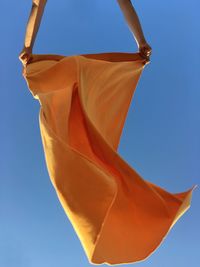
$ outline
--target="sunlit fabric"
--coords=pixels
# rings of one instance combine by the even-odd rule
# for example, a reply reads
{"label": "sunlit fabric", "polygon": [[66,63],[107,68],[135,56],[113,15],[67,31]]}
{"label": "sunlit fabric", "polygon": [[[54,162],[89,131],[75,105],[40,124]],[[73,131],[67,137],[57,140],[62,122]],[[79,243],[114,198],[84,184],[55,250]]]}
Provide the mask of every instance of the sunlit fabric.
{"label": "sunlit fabric", "polygon": [[117,152],[124,124],[133,95],[141,75],[147,62],[137,53],[110,52],[106,53],[65,56],[48,54],[40,55],[34,54],[31,62],[23,68],[23,75],[34,98],[40,102],[39,122],[42,141],[46,163],[49,175],[59,200],[75,231],[90,263],[95,264],[118,264],[134,262],[144,260],[158,247],[174,224],[190,206],[191,198],[194,187],[185,192],[173,194],[143,179]]}

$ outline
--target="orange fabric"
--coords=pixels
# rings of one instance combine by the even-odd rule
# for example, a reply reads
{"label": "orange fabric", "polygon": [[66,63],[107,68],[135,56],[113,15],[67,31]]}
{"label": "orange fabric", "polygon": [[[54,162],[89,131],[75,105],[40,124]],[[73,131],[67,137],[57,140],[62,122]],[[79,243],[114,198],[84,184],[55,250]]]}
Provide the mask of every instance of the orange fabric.
{"label": "orange fabric", "polygon": [[146,63],[138,53],[110,52],[106,53],[75,55],[70,56],[33,54],[33,61],[23,68],[23,75],[34,98],[39,100],[40,104],[39,122],[46,163],[50,178],[61,204],[67,215],[79,239],[90,263],[95,264],[107,263],[111,265],[115,264],[135,262],[145,259],[158,247],[173,225],[190,206],[192,192],[194,187],[186,192],[176,194],[172,194],[161,188],[145,180],[130,166],[121,158],[117,151],[124,124],[133,94]]}

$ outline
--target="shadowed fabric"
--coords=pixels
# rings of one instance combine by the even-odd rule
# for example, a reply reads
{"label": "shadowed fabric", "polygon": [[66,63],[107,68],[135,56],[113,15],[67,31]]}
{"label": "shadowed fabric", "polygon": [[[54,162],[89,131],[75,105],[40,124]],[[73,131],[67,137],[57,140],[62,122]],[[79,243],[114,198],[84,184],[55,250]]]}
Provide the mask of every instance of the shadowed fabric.
{"label": "shadowed fabric", "polygon": [[74,229],[81,243],[90,263],[95,264],[106,263],[110,265],[134,262],[145,259],[158,247],[173,225],[190,206],[191,198],[194,187],[183,193],[173,194],[145,180],[129,165],[120,156],[117,151],[125,121],[133,94],[146,63],[139,53],[108,52],[106,53],[65,56],[49,54],[34,54],[31,62],[23,68],[23,75],[34,98],[38,100],[40,104],[39,122],[42,141],[46,163],[49,175],[60,202]]}

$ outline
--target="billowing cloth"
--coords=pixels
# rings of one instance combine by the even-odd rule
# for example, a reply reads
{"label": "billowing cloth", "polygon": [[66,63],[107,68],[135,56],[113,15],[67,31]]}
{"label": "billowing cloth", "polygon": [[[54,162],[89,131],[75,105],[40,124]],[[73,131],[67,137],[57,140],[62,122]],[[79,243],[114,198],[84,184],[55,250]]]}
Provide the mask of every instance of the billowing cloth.
{"label": "billowing cloth", "polygon": [[134,262],[144,260],[158,247],[174,224],[190,206],[191,198],[194,187],[186,192],[173,194],[143,179],[117,152],[124,124],[133,94],[143,70],[147,62],[138,53],[108,52],[109,53],[88,54],[65,56],[49,54],[34,54],[31,62],[23,68],[23,75],[34,98],[39,100],[40,105],[39,122],[46,164],[50,178],[61,204],[73,227],[81,243],[90,263],[95,264],[105,263],[110,265]]}

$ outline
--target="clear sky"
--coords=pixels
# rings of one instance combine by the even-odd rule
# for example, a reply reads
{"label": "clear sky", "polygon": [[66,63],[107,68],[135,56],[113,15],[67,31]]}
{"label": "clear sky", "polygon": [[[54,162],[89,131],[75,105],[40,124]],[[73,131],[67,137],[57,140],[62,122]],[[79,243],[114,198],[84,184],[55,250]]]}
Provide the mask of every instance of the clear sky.
{"label": "clear sky", "polygon": [[[118,153],[146,179],[173,193],[185,191],[200,182],[200,112],[199,108],[200,90],[199,74],[200,70],[199,0],[170,0],[166,1],[154,0],[132,0],[140,18],[146,38],[152,47],[151,63],[144,69],[129,110]],[[23,46],[25,29],[31,6],[31,0],[7,1],[0,0],[1,8],[0,12],[1,52],[0,77],[1,103],[0,107],[1,121],[1,148],[0,165],[1,169],[0,204],[0,267],[90,267],[88,261],[79,240],[61,206],[49,178],[45,163],[39,127],[39,102],[32,97],[22,76],[22,65],[17,57]],[[137,47],[134,39],[115,0],[62,0],[58,1],[48,0],[34,47],[33,53],[42,54],[55,54],[68,55],[117,51],[126,52],[136,52]],[[131,265],[138,267],[163,267],[174,266],[179,267],[198,266],[200,247],[200,214],[199,210],[200,194],[199,187],[194,191],[191,207],[176,224],[158,249],[145,261]]]}

